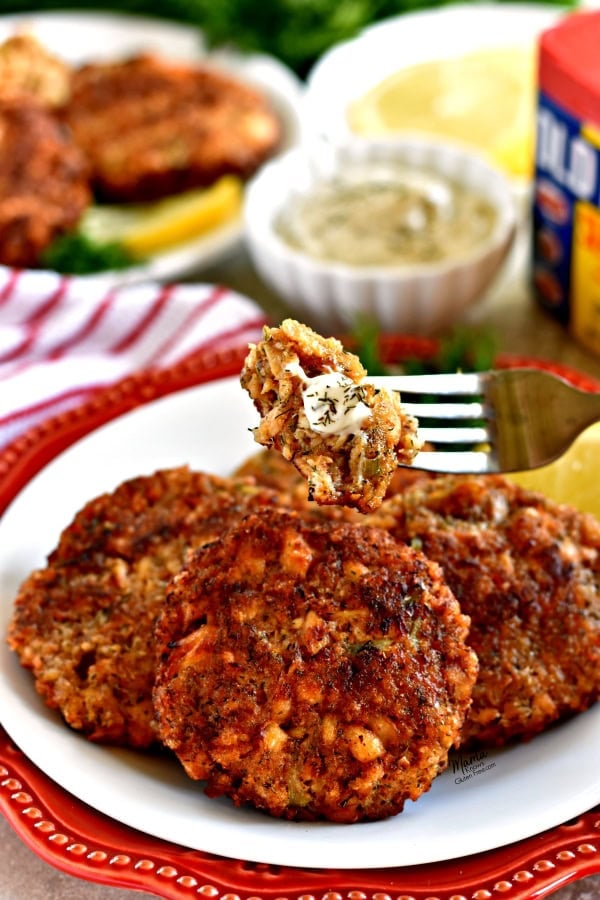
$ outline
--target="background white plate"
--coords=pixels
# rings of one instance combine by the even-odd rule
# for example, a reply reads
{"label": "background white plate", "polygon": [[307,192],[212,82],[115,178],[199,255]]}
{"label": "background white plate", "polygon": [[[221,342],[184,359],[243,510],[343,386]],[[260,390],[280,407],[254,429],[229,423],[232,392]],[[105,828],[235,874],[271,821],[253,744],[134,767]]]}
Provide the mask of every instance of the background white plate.
{"label": "background white plate", "polygon": [[[119,60],[136,53],[155,52],[169,59],[191,62],[209,62],[258,88],[266,95],[281,118],[284,130],[283,150],[298,142],[300,134],[299,107],[303,89],[299,80],[289,69],[273,57],[255,54],[249,55],[233,52],[208,52],[200,29],[163,20],[125,14],[85,12],[81,11],[14,14],[0,17],[0,42],[19,31],[31,33],[49,50],[73,66],[89,62]],[[213,264],[240,246],[243,232],[241,216],[204,235],[156,255],[148,263],[115,273],[115,279],[121,283],[143,280],[179,278]]]}
{"label": "background white plate", "polygon": [[[344,826],[322,823],[294,823],[272,819],[255,811],[235,809],[227,800],[206,799],[199,784],[188,779],[176,761],[151,755],[93,745],[67,728],[57,714],[46,709],[34,690],[32,680],[3,641],[0,647],[0,720],[11,737],[40,769],[77,797],[119,821],[166,840],[226,856],[284,865],[346,869],[411,865],[459,857],[511,843],[561,823],[600,802],[600,705],[528,743],[500,751],[457,755],[427,795],[407,805],[403,814],[382,822]],[[5,633],[17,587],[33,568],[42,565],[60,533],[84,502],[128,477],[152,473],[156,468],[184,464],[225,475],[257,449],[247,428],[256,422],[251,404],[236,377],[176,393],[131,412],[88,435],[47,465],[15,499],[0,522],[0,632]]]}
{"label": "background white plate", "polygon": [[530,45],[540,32],[555,22],[561,13],[560,7],[521,3],[482,3],[459,4],[396,16],[366,28],[357,38],[337,45],[327,52],[310,72],[304,97],[304,124],[307,132],[335,141],[351,135],[347,117],[348,106],[386,78],[403,68],[424,62],[462,56],[467,53],[491,47]]}

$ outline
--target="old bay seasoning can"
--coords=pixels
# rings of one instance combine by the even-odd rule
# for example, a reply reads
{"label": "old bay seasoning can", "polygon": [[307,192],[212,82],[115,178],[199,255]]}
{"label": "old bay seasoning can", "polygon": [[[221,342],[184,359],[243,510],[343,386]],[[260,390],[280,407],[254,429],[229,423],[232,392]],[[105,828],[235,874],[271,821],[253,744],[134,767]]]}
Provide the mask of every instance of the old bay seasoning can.
{"label": "old bay seasoning can", "polygon": [[600,10],[570,13],[541,35],[539,45],[537,128],[533,213],[533,261],[532,272],[534,292],[540,303],[566,325],[574,338],[593,351],[600,353]]}

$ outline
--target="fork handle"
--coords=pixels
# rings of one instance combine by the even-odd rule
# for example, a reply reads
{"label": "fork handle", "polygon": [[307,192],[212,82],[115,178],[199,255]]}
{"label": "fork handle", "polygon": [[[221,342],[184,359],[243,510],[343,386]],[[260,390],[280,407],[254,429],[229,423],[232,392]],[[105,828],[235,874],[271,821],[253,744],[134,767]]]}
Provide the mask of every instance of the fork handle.
{"label": "fork handle", "polygon": [[503,370],[501,378],[494,378],[492,372],[488,384],[488,395],[492,424],[496,418],[503,426],[495,431],[494,438],[500,468],[505,471],[541,466],[559,457],[586,428],[600,419],[600,393],[582,391],[561,378],[553,376],[551,380],[552,389],[548,390],[548,381],[540,378],[540,370]]}

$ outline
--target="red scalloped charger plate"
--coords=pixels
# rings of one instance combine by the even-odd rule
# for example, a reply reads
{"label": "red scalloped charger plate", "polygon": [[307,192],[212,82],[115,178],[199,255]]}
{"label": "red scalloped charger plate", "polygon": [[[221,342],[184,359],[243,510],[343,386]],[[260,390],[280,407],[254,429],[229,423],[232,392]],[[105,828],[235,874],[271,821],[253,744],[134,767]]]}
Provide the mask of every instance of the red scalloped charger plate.
{"label": "red scalloped charger plate", "polygon": [[[391,900],[465,900],[509,896],[515,900],[545,896],[566,883],[600,872],[600,806],[572,821],[515,844],[458,860],[404,868],[324,870],[273,866],[220,857],[165,842],[128,827],[90,808],[53,782],[22,753],[0,727],[0,810],[23,841],[45,861],[73,876],[107,885],[142,889],[168,900],[193,897],[258,900]],[[223,355],[201,352],[165,372],[136,375],[94,395],[88,402],[25,433],[0,454],[0,513],[43,466],[86,433],[136,407],[170,393],[236,373],[242,364],[245,349]],[[427,339],[384,338],[382,356],[396,360],[410,356],[429,357],[436,345]],[[600,386],[587,376],[555,364],[504,355],[497,360],[497,366],[535,365],[554,371],[588,390],[600,390]]]}

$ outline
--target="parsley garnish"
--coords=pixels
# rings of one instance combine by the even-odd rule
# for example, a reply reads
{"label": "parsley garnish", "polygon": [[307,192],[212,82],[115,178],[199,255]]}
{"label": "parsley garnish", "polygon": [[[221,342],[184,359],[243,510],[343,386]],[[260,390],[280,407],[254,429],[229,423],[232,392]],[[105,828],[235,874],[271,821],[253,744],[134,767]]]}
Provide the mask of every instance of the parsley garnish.
{"label": "parsley garnish", "polygon": [[128,252],[119,244],[115,242],[98,242],[79,231],[65,234],[54,240],[42,255],[41,264],[46,267],[63,274],[84,275],[131,267],[135,262]]}

